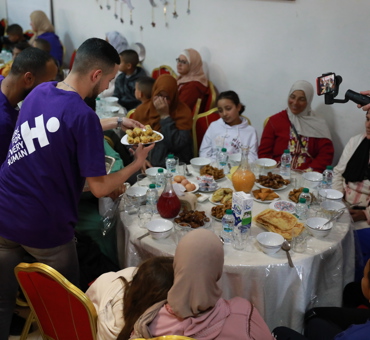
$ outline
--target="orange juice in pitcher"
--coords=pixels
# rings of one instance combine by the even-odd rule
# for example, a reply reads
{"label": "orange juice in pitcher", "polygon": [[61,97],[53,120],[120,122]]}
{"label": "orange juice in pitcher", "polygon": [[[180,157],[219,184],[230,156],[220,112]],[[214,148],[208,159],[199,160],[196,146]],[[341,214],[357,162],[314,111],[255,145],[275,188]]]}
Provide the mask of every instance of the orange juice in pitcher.
{"label": "orange juice in pitcher", "polygon": [[251,170],[249,165],[248,160],[249,147],[242,146],[242,153],[241,162],[238,168],[233,174],[231,178],[235,191],[242,191],[246,193],[250,193],[254,185],[255,179],[255,175]]}

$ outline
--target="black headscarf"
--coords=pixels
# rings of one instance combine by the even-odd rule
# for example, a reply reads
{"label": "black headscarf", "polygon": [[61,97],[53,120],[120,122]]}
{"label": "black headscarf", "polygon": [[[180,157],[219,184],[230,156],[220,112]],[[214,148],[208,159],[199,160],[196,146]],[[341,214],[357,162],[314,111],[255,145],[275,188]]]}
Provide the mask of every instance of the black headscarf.
{"label": "black headscarf", "polygon": [[348,162],[345,170],[342,176],[346,179],[346,183],[351,182],[360,182],[366,179],[370,179],[369,157],[370,145],[370,140],[365,137],[364,139],[357,148],[352,156]]}

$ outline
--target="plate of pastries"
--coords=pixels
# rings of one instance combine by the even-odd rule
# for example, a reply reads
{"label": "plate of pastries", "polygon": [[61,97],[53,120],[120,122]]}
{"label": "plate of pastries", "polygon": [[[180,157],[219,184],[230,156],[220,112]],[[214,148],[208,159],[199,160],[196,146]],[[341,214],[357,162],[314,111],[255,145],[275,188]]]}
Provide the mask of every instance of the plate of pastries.
{"label": "plate of pastries", "polygon": [[280,197],[274,190],[267,188],[259,188],[261,189],[253,190],[252,193],[255,201],[262,203],[270,203],[280,198]]}
{"label": "plate of pastries", "polygon": [[200,170],[200,176],[207,175],[213,176],[214,180],[217,181],[222,179],[226,177],[225,176],[223,169],[219,169],[210,165],[204,165]]}
{"label": "plate of pastries", "polygon": [[226,203],[232,200],[232,198],[233,190],[229,188],[220,188],[214,192],[212,196],[209,200],[212,204],[219,205],[225,204]]}
{"label": "plate of pastries", "polygon": [[286,239],[291,240],[293,230],[298,231],[298,235],[302,232],[304,228],[304,224],[300,222],[294,215],[288,212],[284,211],[277,211],[273,209],[266,209],[254,217],[253,220],[256,225],[268,231],[278,233]]}
{"label": "plate of pastries", "polygon": [[281,175],[277,174],[273,174],[272,172],[268,172],[267,175],[259,175],[259,177],[256,181],[256,185],[260,188],[269,188],[275,190],[281,190],[285,189],[290,182],[290,180],[286,179],[284,179]]}
{"label": "plate of pastries", "polygon": [[136,127],[133,129],[127,129],[126,132],[125,136],[122,137],[121,142],[122,144],[127,145],[137,145],[140,143],[148,145],[149,144],[156,143],[162,141],[164,137],[163,136],[162,134],[158,132],[153,130],[150,125],[146,125],[144,129],[138,128],[140,127]]}

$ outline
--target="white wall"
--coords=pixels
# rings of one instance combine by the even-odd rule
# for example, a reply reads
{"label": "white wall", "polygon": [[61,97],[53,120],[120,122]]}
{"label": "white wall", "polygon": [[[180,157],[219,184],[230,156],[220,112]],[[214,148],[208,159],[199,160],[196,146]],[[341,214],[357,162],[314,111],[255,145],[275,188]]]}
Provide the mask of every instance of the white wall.
{"label": "white wall", "polygon": [[[210,79],[220,91],[231,89],[237,92],[246,106],[246,111],[260,137],[264,119],[286,107],[287,94],[293,82],[299,79],[309,80],[314,86],[316,77],[331,70],[342,76],[343,80],[338,98],[343,98],[347,88],[357,91],[370,89],[369,74],[369,24],[370,2],[366,0],[298,0],[294,1],[274,0],[191,0],[191,15],[186,14],[188,0],[177,0],[177,20],[172,17],[174,0],[169,0],[170,4],[167,9],[168,29],[165,25],[161,0],[154,0],[158,6],[154,12],[156,27],[151,27],[152,11],[149,1],[133,0],[133,25],[129,25],[129,9],[124,5],[124,24],[114,18],[114,0],[53,0],[56,31],[67,48],[67,62],[73,50],[89,37],[94,36],[104,38],[107,31],[118,30],[128,39],[129,43],[142,42],[146,48],[146,58],[143,65],[149,71],[162,63],[176,68],[175,59],[184,48],[193,47],[201,53]],[[336,150],[335,163],[341,154],[343,147],[351,136],[363,131],[364,113],[352,102],[345,104],[324,105],[324,98],[315,96],[312,107],[327,120],[331,130]],[[112,6],[111,11],[104,8],[108,1]],[[3,8],[5,0],[0,0],[0,14]],[[99,7],[99,3],[105,6],[102,11]]]}

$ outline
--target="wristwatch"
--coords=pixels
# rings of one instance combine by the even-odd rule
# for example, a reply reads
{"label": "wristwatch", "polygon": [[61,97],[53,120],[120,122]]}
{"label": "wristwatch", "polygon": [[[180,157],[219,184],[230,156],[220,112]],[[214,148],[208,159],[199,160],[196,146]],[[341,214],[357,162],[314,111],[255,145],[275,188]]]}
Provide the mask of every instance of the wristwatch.
{"label": "wristwatch", "polygon": [[117,122],[117,128],[121,128],[122,122],[123,121],[123,117],[118,117]]}

